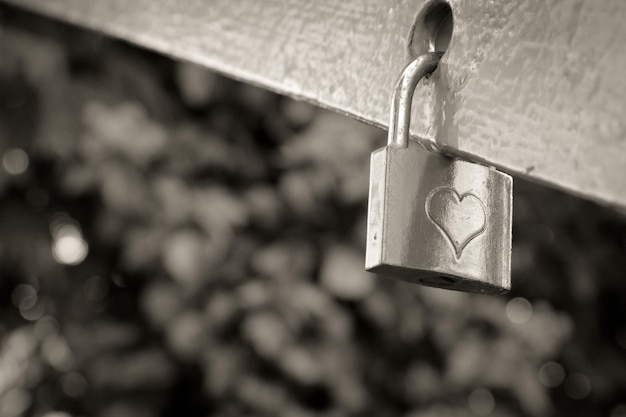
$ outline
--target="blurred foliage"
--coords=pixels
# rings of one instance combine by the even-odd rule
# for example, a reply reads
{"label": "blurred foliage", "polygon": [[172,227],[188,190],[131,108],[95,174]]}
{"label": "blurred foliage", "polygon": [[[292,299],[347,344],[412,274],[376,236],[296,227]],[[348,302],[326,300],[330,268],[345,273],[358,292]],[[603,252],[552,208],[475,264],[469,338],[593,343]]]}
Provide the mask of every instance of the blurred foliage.
{"label": "blurred foliage", "polygon": [[95,34],[1,6],[0,11],[0,353],[0,416],[104,417],[201,416],[550,416],[626,415],[626,219],[608,209],[520,180],[515,181],[513,291],[505,297],[488,297],[430,289],[376,277],[363,271],[369,152],[384,143],[384,132],[342,117]]}

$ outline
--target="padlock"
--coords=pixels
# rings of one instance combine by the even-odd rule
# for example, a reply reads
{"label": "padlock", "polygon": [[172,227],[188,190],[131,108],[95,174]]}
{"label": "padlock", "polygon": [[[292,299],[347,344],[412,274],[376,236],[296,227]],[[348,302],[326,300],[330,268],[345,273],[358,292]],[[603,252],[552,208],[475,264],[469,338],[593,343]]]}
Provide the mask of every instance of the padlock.
{"label": "padlock", "polygon": [[396,85],[392,101],[388,145],[372,152],[371,160],[366,256],[366,270],[424,285],[469,292],[495,294],[510,290],[511,227],[512,217],[512,177],[493,168],[440,154],[435,143],[423,140],[417,142],[409,138],[411,103],[417,83],[436,69],[441,56],[437,53],[427,53],[417,58],[404,69]]}

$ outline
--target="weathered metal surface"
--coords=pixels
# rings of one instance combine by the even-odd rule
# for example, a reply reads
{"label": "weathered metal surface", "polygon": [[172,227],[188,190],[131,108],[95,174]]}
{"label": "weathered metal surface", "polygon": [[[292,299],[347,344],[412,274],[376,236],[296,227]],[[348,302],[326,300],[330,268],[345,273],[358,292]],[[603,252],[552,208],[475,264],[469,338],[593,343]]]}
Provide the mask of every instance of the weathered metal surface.
{"label": "weathered metal surface", "polygon": [[[551,184],[602,202],[626,207],[626,79],[623,75],[626,64],[626,24],[626,3],[622,0],[450,0],[454,16],[454,31],[447,53],[424,93],[420,94],[419,118],[412,132],[435,139],[453,153],[491,164],[508,172]],[[397,72],[413,57],[407,47],[413,23],[425,3],[421,0],[322,0],[311,2],[300,0],[158,0],[1,0],[108,33],[182,59],[196,62],[228,75],[327,107],[383,127],[387,125],[389,99]],[[414,42],[414,52],[425,52],[426,43]]]}

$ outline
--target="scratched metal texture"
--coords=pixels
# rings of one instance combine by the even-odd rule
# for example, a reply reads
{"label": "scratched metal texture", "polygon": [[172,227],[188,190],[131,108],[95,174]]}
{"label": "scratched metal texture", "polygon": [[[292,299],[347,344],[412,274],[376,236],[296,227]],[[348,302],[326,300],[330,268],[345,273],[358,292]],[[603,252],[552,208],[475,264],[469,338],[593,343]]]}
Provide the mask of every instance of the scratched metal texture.
{"label": "scratched metal texture", "polygon": [[[531,178],[609,205],[626,207],[626,24],[626,0],[450,0],[454,16],[454,34],[441,65],[426,86],[419,86],[412,133],[437,140],[451,153],[495,166],[511,174]],[[412,56],[407,47],[412,26],[426,2],[419,0],[314,0],[184,0],[1,0],[115,36],[178,58],[198,63],[229,76],[338,111],[382,127],[387,127],[389,100],[396,77]]]}

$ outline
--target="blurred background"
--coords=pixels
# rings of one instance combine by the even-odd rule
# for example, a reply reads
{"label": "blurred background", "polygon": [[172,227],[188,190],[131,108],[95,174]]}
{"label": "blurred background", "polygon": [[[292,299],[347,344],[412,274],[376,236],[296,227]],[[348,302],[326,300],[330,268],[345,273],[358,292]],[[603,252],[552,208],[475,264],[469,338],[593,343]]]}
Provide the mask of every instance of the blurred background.
{"label": "blurred background", "polygon": [[0,5],[0,417],[324,416],[605,416],[626,417],[626,216],[582,200],[516,178],[514,202],[513,292],[505,296],[489,297],[425,288],[376,276],[363,271],[369,152],[385,144],[385,132],[346,118],[96,34]]}

